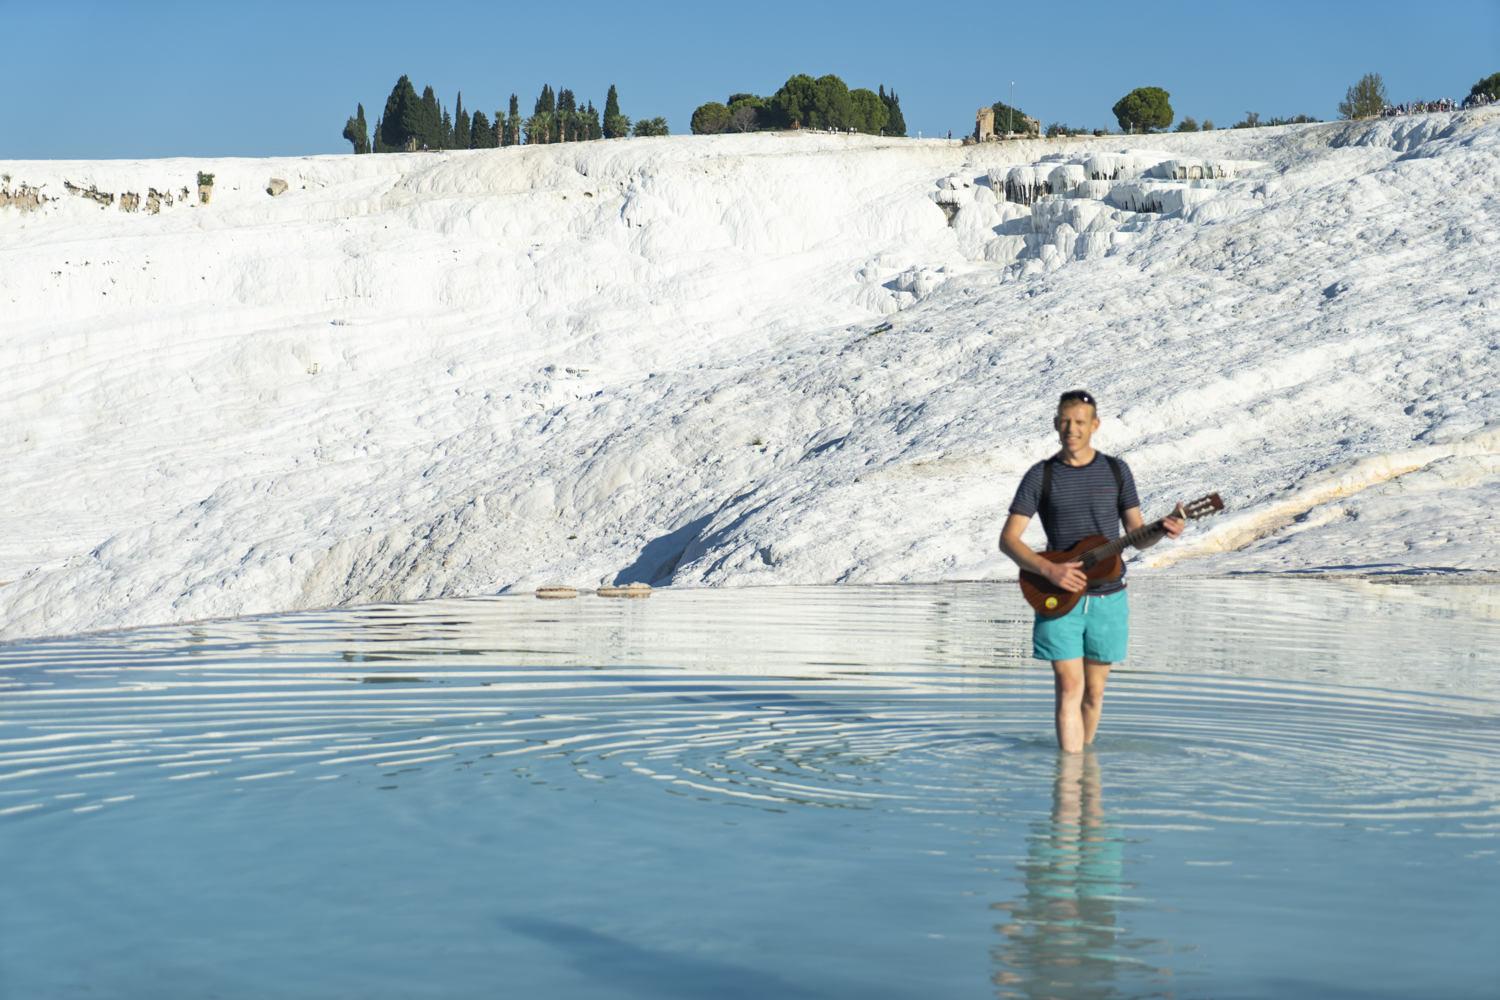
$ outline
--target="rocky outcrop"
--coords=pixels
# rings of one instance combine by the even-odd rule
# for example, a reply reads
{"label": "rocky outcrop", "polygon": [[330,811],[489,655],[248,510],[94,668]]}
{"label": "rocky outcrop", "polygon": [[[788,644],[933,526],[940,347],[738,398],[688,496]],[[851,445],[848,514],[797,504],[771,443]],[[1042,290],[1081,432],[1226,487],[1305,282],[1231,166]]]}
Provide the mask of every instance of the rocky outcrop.
{"label": "rocky outcrop", "polygon": [[16,190],[12,191],[9,186],[9,179],[7,176],[4,186],[0,188],[0,209],[15,207],[23,214],[40,208],[43,203],[52,200],[43,194],[39,188],[34,188],[23,182]]}
{"label": "rocky outcrop", "polygon": [[94,200],[106,207],[114,203],[115,197],[114,193],[101,192],[93,184],[86,190],[65,180],[64,187],[69,193]]}
{"label": "rocky outcrop", "polygon": [[277,196],[288,190],[289,185],[284,179],[278,178],[270,178],[267,189],[267,193],[273,197]]}
{"label": "rocky outcrop", "polygon": [[120,199],[120,210],[126,212],[134,212],[138,211],[141,201],[140,197],[137,193],[131,192],[126,192],[121,194]]}

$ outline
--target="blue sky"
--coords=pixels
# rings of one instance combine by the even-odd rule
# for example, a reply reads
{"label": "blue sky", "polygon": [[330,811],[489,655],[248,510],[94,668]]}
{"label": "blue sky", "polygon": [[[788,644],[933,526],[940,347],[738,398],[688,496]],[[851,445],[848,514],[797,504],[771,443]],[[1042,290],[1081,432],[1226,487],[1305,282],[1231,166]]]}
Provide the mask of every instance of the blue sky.
{"label": "blue sky", "polygon": [[528,112],[544,82],[602,106],[608,85],[617,84],[624,113],[633,117],[666,116],[674,133],[683,132],[696,105],[742,90],[771,95],[791,73],[838,74],[852,87],[885,85],[898,91],[911,135],[969,131],[976,107],[1007,97],[1014,79],[1016,106],[1044,121],[1091,127],[1114,124],[1108,108],[1137,85],[1165,87],[1176,112],[1228,126],[1253,110],[1265,117],[1304,114],[1331,120],[1347,87],[1367,71],[1381,73],[1394,100],[1462,98],[1477,79],[1500,70],[1500,0],[1432,4],[1281,2],[1202,4],[1143,2],[1000,5],[785,2],[728,5],[676,2],[535,4],[454,2],[278,3],[54,3],[0,1],[0,23],[8,40],[0,76],[6,98],[0,117],[0,159],[256,156],[349,152],[339,132],[360,101],[372,126],[397,78],[405,72],[451,107],[461,89],[466,107],[494,112],[516,92]]}

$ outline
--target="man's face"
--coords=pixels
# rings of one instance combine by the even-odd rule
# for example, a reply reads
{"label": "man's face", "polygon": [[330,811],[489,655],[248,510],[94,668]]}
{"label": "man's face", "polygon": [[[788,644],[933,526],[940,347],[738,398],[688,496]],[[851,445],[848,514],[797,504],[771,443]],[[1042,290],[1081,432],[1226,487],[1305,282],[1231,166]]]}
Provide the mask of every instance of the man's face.
{"label": "man's face", "polygon": [[1092,435],[1098,428],[1100,423],[1092,406],[1084,403],[1078,403],[1061,408],[1054,419],[1054,425],[1059,435],[1059,439],[1065,449],[1075,452],[1089,447]]}

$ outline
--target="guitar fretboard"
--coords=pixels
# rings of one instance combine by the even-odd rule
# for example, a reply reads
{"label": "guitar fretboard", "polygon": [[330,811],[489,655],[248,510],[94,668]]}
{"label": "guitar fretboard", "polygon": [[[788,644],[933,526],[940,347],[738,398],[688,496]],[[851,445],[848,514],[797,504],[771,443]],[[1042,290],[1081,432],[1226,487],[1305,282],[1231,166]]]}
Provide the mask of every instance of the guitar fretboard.
{"label": "guitar fretboard", "polygon": [[1082,561],[1087,568],[1122,551],[1125,547],[1139,544],[1155,535],[1164,533],[1163,518],[1141,526],[1115,540],[1093,549],[1084,554]]}

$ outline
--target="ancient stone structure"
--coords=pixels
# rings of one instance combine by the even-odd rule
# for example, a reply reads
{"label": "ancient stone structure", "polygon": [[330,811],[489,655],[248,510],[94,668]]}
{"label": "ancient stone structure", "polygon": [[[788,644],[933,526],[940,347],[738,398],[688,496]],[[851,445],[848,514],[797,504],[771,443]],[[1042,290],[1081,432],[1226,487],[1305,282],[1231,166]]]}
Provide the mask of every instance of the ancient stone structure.
{"label": "ancient stone structure", "polygon": [[976,114],[976,123],[974,137],[977,141],[983,142],[994,140],[994,112],[993,107],[987,106],[979,109]]}

